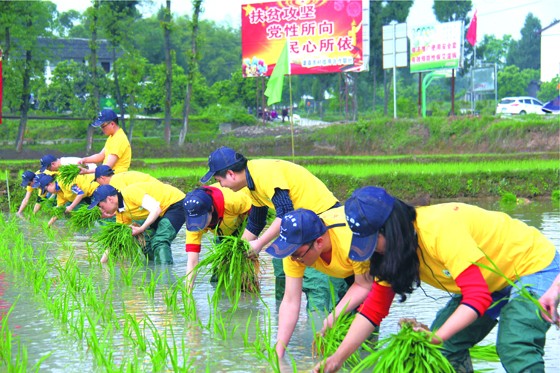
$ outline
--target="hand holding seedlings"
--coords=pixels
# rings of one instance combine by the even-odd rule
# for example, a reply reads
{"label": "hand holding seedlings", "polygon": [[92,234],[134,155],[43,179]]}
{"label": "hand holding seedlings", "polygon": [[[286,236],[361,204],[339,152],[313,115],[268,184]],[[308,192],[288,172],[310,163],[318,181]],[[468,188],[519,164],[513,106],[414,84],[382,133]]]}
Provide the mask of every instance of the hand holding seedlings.
{"label": "hand holding seedlings", "polygon": [[554,324],[558,327],[560,327],[560,318],[558,312],[558,306],[560,302],[560,275],[558,275],[548,290],[543,294],[539,300],[539,302],[546,312],[541,311],[542,316],[545,320]]}

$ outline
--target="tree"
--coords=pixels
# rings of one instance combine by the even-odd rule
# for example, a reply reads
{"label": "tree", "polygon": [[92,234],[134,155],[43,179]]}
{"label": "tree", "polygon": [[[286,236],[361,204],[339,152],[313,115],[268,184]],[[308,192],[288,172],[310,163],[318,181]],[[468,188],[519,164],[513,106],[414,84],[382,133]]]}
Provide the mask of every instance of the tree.
{"label": "tree", "polygon": [[496,64],[499,71],[506,66],[506,57],[513,41],[511,35],[504,35],[503,39],[499,39],[492,35],[484,35],[484,37],[477,47],[477,54],[483,62],[490,64]]}
{"label": "tree", "polygon": [[529,13],[526,18],[523,28],[521,30],[521,40],[512,42],[507,55],[507,65],[515,65],[521,69],[535,69],[539,70],[541,65],[540,61],[541,51],[541,25],[540,20],[531,13]]}
{"label": "tree", "polygon": [[171,0],[166,0],[166,8],[162,8],[161,12],[162,14],[162,19],[161,26],[163,30],[164,36],[165,71],[165,88],[164,113],[165,117],[164,138],[167,145],[170,145],[171,133],[171,101],[172,79],[172,62],[170,38],[172,24],[171,21]]}
{"label": "tree", "polygon": [[188,121],[190,109],[193,87],[194,81],[199,73],[198,66],[198,47],[199,17],[202,7],[203,0],[193,0],[193,16],[191,26],[191,48],[189,56],[189,64],[187,74],[187,85],[183,113],[183,125],[179,137],[179,145],[182,146],[188,129]]}
{"label": "tree", "polygon": [[498,93],[499,97],[518,96],[527,95],[528,87],[532,80],[539,81],[539,70],[527,69],[521,70],[515,65],[505,66],[503,70],[498,72]]}
{"label": "tree", "polygon": [[472,9],[472,0],[435,0],[433,6],[434,13],[436,17],[439,22],[448,22],[464,20],[467,21],[467,15]]}

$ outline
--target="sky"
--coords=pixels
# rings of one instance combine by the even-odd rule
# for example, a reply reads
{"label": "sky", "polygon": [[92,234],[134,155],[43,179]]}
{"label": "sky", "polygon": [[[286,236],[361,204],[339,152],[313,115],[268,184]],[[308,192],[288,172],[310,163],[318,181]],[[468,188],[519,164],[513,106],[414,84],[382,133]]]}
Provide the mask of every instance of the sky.
{"label": "sky", "polygon": [[[520,40],[520,31],[524,24],[527,14],[531,13],[539,19],[543,28],[549,25],[555,20],[560,20],[560,7],[557,0],[473,0],[473,10],[477,9],[477,16],[478,40],[482,40],[484,34],[489,34],[501,38],[506,34],[512,35],[513,39]],[[241,10],[241,4],[265,1],[239,0],[203,0],[204,11],[201,18],[212,20],[236,28],[240,26]],[[433,0],[415,0],[407,21],[408,26],[418,26],[429,25],[436,22],[432,8]],[[65,11],[72,9],[82,12],[91,5],[91,0],[50,0],[57,4],[58,11]],[[179,15],[190,14],[192,9],[191,0],[171,0],[171,11]],[[144,10],[144,14],[148,15],[156,11],[161,6],[165,6],[165,0],[151,0],[152,5]],[[468,16],[472,18],[472,13]]]}

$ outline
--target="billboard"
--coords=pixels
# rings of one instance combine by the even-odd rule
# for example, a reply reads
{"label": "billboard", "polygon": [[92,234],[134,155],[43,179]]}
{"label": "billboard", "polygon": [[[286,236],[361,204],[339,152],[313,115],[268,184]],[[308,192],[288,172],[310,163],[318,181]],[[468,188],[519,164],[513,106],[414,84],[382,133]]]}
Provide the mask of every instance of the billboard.
{"label": "billboard", "polygon": [[426,26],[411,27],[410,32],[410,72],[412,73],[442,69],[456,69],[461,67],[464,41],[464,28],[463,21],[449,22]]}
{"label": "billboard", "polygon": [[284,46],[288,45],[290,69],[292,75],[307,74],[332,73],[367,70],[369,59],[369,2],[365,0],[310,0],[303,2],[299,0],[282,1],[244,4],[241,7],[242,67],[243,77],[270,76]]}
{"label": "billboard", "polygon": [[489,67],[477,68],[473,70],[473,88],[474,92],[479,92],[494,91],[496,88],[496,75],[495,66]]}

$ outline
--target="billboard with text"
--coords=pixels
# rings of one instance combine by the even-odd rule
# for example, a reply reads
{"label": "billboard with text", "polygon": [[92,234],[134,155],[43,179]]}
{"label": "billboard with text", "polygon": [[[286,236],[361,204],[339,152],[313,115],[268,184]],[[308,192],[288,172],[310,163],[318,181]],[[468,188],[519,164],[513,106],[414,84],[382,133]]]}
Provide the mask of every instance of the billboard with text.
{"label": "billboard with text", "polygon": [[288,46],[291,75],[329,73],[367,70],[369,57],[369,2],[365,0],[310,0],[303,2],[295,0],[245,4],[241,5],[242,19],[241,25],[242,43],[242,68],[244,77],[270,76],[286,42]]}
{"label": "billboard with text", "polygon": [[442,69],[456,69],[462,66],[462,59],[464,39],[464,28],[463,21],[449,22],[426,26],[418,26],[409,28],[410,46],[410,72],[412,73]]}

